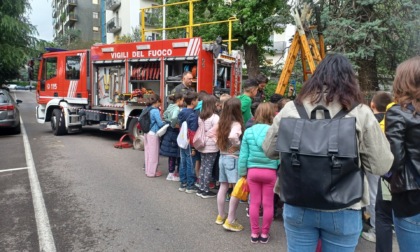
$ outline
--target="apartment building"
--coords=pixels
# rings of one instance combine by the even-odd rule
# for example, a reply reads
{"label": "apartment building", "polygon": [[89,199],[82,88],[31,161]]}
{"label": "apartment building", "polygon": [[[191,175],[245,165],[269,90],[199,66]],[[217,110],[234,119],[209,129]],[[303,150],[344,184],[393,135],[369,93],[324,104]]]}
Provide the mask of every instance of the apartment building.
{"label": "apartment building", "polygon": [[[141,24],[140,15],[140,8],[144,8],[149,7],[153,5],[158,5],[155,1],[151,0],[102,0],[105,4],[106,8],[105,17],[106,23],[105,27],[106,35],[105,43],[113,43],[117,41],[119,36],[128,35],[132,35],[135,28],[140,28]],[[158,14],[159,16],[160,11],[155,9],[149,9],[145,14],[145,24],[147,28],[153,27],[157,24],[153,22],[159,19]],[[159,38],[159,33],[152,33],[150,32],[145,35],[148,40],[155,40]]]}
{"label": "apartment building", "polygon": [[80,36],[83,41],[94,41],[101,42],[101,29],[100,8],[101,10],[100,1],[102,0],[52,0],[52,10],[54,32],[53,36],[55,38],[61,35],[65,35],[71,29],[80,30]]}

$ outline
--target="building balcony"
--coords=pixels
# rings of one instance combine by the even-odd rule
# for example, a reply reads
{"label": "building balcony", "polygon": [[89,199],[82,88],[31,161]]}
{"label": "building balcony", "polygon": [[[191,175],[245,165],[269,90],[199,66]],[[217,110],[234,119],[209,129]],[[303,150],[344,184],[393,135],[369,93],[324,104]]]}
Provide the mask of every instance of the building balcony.
{"label": "building balcony", "polygon": [[121,31],[121,22],[119,18],[113,17],[115,18],[113,18],[107,22],[106,27],[107,33],[116,33],[120,31]]}
{"label": "building balcony", "polygon": [[77,0],[67,0],[66,7],[68,12],[72,11],[75,7],[76,9],[77,4]]}
{"label": "building balcony", "polygon": [[52,16],[54,18],[56,18],[58,15],[58,10],[54,8],[53,7]]}
{"label": "building balcony", "polygon": [[69,13],[69,15],[68,15],[64,24],[66,25],[64,26],[70,26],[76,22],[77,22],[77,15],[74,13]]}
{"label": "building balcony", "polygon": [[106,0],[106,10],[114,11],[119,8],[121,4],[121,0]]}

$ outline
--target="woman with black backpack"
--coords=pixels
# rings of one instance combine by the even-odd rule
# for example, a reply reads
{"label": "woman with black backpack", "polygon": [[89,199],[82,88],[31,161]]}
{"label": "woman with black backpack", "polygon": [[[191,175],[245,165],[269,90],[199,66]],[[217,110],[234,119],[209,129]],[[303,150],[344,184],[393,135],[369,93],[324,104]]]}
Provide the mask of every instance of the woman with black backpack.
{"label": "woman with black backpack", "polygon": [[354,72],[348,59],[339,54],[329,54],[319,65],[312,76],[304,85],[296,100],[288,102],[276,117],[266,136],[263,146],[265,154],[272,159],[281,158],[278,181],[276,191],[280,191],[281,199],[285,202],[283,213],[288,251],[311,252],[316,250],[318,240],[322,240],[322,251],[355,251],[362,229],[362,213],[361,208],[369,204],[369,191],[367,181],[363,174],[363,169],[373,174],[382,175],[389,171],[393,158],[389,144],[381,130],[373,113],[367,105],[362,104],[362,95]]}

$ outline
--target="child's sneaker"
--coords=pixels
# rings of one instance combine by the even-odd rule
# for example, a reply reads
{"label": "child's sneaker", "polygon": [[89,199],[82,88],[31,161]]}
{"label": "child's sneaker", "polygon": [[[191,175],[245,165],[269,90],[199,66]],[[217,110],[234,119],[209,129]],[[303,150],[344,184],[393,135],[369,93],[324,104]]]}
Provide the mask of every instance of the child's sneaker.
{"label": "child's sneaker", "polygon": [[171,181],[173,181],[174,177],[173,173],[169,173],[166,179],[166,180]]}
{"label": "child's sneaker", "polygon": [[201,195],[202,198],[205,199],[209,198],[213,198],[217,196],[217,194],[211,191],[205,192],[204,190]]}
{"label": "child's sneaker", "polygon": [[173,176],[173,177],[172,181],[179,182],[180,180],[179,174],[178,173],[174,173]]}
{"label": "child's sneaker", "polygon": [[196,193],[199,189],[195,186],[190,186],[192,187],[186,187],[188,188],[184,191],[189,194]]}
{"label": "child's sneaker", "polygon": [[[264,243],[262,244],[268,243],[270,236],[269,234],[265,235],[262,234],[260,237],[259,241],[261,242],[259,243]],[[266,237],[263,237],[264,236]]]}
{"label": "child's sneaker", "polygon": [[187,187],[187,184],[181,184],[178,190],[181,192],[185,192]]}
{"label": "child's sneaker", "polygon": [[259,235],[251,234],[251,243],[253,243],[254,244],[259,242],[260,236]]}
{"label": "child's sneaker", "polygon": [[231,197],[231,195],[230,194],[226,194],[225,201],[225,202],[229,202]]}
{"label": "child's sneaker", "polygon": [[216,224],[220,225],[224,224],[225,220],[226,222],[226,216],[224,219],[222,216],[218,215],[215,222]]}
{"label": "child's sneaker", "polygon": [[244,227],[235,220],[231,223],[230,223],[227,219],[223,225],[223,228],[227,230],[233,231],[235,232],[242,231]]}
{"label": "child's sneaker", "polygon": [[196,194],[197,196],[202,197],[203,191],[199,189],[198,190]]}

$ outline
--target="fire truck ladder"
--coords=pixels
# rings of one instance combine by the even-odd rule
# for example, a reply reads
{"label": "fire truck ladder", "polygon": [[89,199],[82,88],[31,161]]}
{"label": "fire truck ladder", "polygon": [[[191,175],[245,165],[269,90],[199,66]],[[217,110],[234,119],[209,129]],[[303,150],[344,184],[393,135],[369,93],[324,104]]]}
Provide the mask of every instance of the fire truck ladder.
{"label": "fire truck ladder", "polygon": [[[276,93],[284,95],[288,87],[290,78],[297,58],[300,51],[301,63],[302,61],[303,77],[305,82],[314,72],[317,64],[325,57],[324,42],[322,33],[318,31],[318,36],[319,50],[316,40],[312,34],[312,31],[318,26],[309,26],[306,30],[303,24],[308,22],[312,13],[309,9],[309,6],[305,6],[301,16],[300,16],[296,8],[293,10],[292,15],[295,21],[297,29],[295,34],[283,69],[276,89]],[[307,34],[310,37],[308,42]]]}

